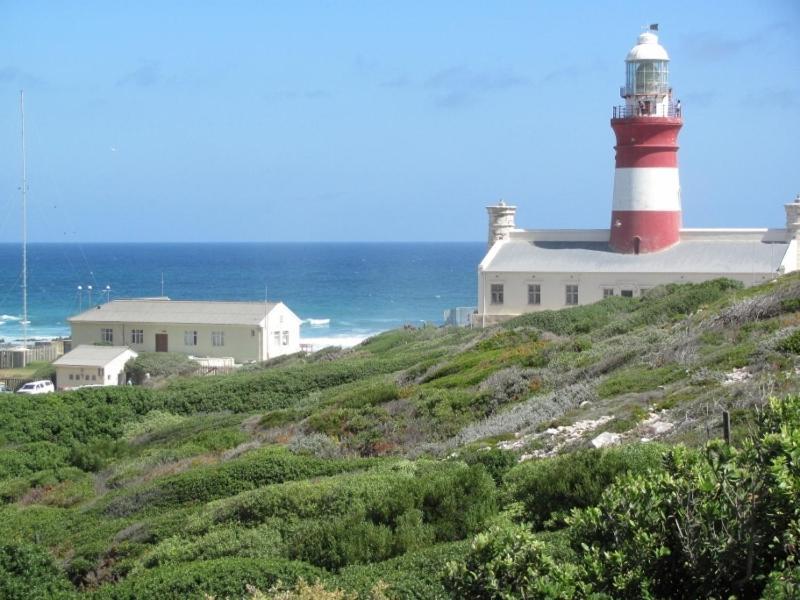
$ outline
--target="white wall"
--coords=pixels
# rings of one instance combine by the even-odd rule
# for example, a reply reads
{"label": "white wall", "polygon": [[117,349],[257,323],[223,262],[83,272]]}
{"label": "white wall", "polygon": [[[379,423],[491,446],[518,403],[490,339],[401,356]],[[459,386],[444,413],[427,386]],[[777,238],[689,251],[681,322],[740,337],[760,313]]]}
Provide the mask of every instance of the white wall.
{"label": "white wall", "polygon": [[[279,303],[268,313],[266,332],[261,326],[228,325],[170,324],[78,322],[71,322],[73,347],[82,344],[94,344],[102,342],[101,328],[113,328],[113,344],[128,346],[138,352],[156,352],[155,337],[157,333],[166,333],[168,337],[168,351],[203,357],[233,357],[238,364],[253,361],[260,361],[277,356],[300,351],[300,320],[284,303]],[[185,331],[197,331],[197,346],[184,344]],[[224,332],[224,345],[215,347],[212,343],[212,334],[216,331]],[[133,343],[132,330],[143,329],[143,343]],[[277,344],[273,334],[277,331],[281,335]],[[288,343],[284,343],[284,332],[288,333]]]}
{"label": "white wall", "polygon": [[[486,314],[486,325],[496,321],[495,316],[508,317],[541,310],[566,308],[566,284],[578,284],[580,305],[593,303],[603,299],[603,288],[607,287],[614,288],[615,295],[621,295],[621,290],[626,289],[633,290],[634,296],[639,296],[642,290],[669,283],[697,283],[720,277],[726,277],[740,281],[747,286],[758,284],[775,278],[777,273],[751,274],[710,274],[624,273],[620,274],[604,273],[583,273],[579,274],[557,273],[538,275],[526,273],[479,272],[479,291],[478,324],[482,323]],[[528,284],[538,283],[541,287],[541,305],[528,305]],[[491,304],[491,287],[492,283],[504,285],[504,301],[502,305]]]}
{"label": "white wall", "polygon": [[128,360],[135,358],[136,352],[127,351],[122,353],[103,367],[89,366],[56,366],[56,388],[60,390],[86,385],[93,385],[114,386],[119,384],[120,374],[124,372],[124,367]]}
{"label": "white wall", "polygon": [[[113,328],[113,345],[127,345],[137,352],[156,352],[155,335],[159,333],[166,333],[168,337],[168,351],[198,356],[227,357],[234,357],[237,363],[261,360],[259,346],[261,338],[260,327],[253,326],[180,324],[112,323],[71,323],[73,345],[102,343],[101,328]],[[197,345],[189,346],[184,343],[184,335],[185,331],[197,331]],[[221,347],[212,345],[212,335],[213,331],[222,331],[224,335],[224,343]],[[131,333],[135,329],[143,329],[143,343],[133,343]]]}
{"label": "white wall", "polygon": [[[301,319],[282,303],[278,303],[270,312],[267,319],[266,357],[271,358],[300,351],[300,329]],[[276,340],[275,332],[279,334],[279,339]]]}

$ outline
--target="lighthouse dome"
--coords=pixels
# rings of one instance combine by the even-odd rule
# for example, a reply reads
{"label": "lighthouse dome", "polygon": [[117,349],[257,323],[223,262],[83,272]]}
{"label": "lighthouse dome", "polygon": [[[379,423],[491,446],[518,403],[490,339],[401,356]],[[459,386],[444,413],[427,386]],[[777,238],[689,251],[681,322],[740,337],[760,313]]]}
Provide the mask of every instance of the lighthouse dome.
{"label": "lighthouse dome", "polygon": [[657,35],[651,30],[640,34],[637,41],[637,45],[630,50],[626,58],[626,62],[648,60],[655,60],[668,61],[669,57],[664,47],[659,44]]}

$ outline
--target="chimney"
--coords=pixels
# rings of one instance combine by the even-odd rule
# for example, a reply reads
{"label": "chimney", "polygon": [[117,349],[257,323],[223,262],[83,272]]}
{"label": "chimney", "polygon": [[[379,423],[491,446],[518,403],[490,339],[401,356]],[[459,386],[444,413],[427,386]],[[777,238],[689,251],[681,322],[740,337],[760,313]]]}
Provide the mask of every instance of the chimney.
{"label": "chimney", "polygon": [[795,201],[785,204],[786,218],[786,228],[789,240],[796,239],[800,240],[800,194],[793,200]]}
{"label": "chimney", "polygon": [[496,205],[486,206],[489,217],[488,246],[490,249],[495,242],[508,239],[510,231],[516,229],[515,220],[516,206],[507,205],[502,199]]}

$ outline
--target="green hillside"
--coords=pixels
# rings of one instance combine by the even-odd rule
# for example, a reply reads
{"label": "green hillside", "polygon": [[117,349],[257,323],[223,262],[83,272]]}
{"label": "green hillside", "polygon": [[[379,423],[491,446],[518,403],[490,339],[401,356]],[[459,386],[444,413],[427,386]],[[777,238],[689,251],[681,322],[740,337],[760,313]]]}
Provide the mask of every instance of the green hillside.
{"label": "green hillside", "polygon": [[[411,328],[386,332],[351,350],[327,349],[246,368],[234,375],[176,379],[161,388],[94,388],[43,396],[0,395],[0,598],[228,598],[259,597],[313,598],[330,589],[332,598],[539,598],[798,597],[800,586],[800,277],[795,275],[749,290],[725,280],[652,289],[645,298],[612,297],[594,305],[526,315],[491,329]],[[721,442],[723,410],[731,416],[731,446]]]}

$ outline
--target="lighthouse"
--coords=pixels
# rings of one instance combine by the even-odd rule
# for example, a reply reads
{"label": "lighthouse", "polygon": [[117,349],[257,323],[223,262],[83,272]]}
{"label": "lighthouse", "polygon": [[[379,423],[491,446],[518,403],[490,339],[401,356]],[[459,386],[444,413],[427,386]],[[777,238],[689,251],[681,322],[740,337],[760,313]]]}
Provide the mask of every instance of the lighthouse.
{"label": "lighthouse", "polygon": [[677,154],[677,137],[682,125],[680,101],[674,102],[669,80],[669,55],[658,39],[658,25],[651,25],[649,30],[639,35],[637,43],[626,56],[626,80],[620,91],[624,105],[614,107],[611,124],[616,137],[616,156],[610,241],[612,249],[620,253],[635,254],[656,252],[677,244],[680,238],[681,220],[681,206]]}

